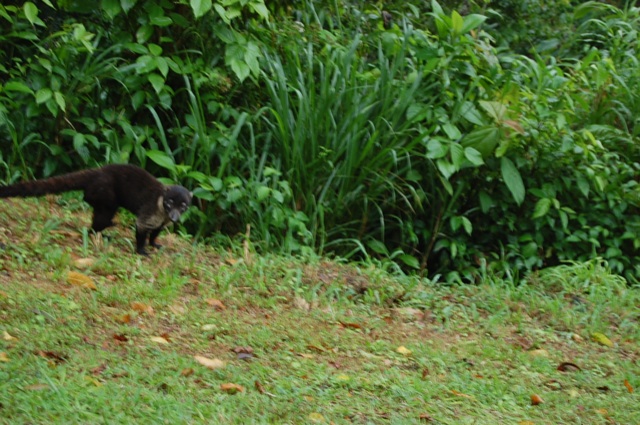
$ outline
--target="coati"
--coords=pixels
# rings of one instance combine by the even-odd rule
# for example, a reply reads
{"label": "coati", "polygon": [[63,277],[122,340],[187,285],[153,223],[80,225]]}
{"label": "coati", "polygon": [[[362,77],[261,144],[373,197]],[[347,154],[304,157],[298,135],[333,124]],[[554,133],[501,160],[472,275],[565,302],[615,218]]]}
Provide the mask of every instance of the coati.
{"label": "coati", "polygon": [[145,247],[147,239],[150,245],[157,248],[161,247],[155,241],[162,228],[171,222],[175,223],[191,204],[192,193],[185,188],[177,185],[166,186],[142,168],[132,165],[113,165],[84,170],[40,180],[22,182],[6,186],[0,186],[0,198],[15,197],[34,197],[77,190],[84,191],[84,199],[93,209],[92,230],[99,232],[110,226],[118,208],[125,208],[137,216],[136,227],[136,252],[142,255],[148,255]]}

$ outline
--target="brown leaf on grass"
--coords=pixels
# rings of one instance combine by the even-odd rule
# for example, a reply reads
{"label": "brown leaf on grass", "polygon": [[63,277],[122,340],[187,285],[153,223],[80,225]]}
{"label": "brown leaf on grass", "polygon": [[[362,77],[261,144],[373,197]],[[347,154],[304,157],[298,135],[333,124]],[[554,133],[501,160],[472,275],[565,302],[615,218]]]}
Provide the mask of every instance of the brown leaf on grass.
{"label": "brown leaf on grass", "polygon": [[424,368],[421,375],[423,380],[425,380],[429,374],[430,372],[428,368]]}
{"label": "brown leaf on grass", "polygon": [[474,399],[474,397],[470,395],[466,394],[463,393],[455,390],[450,390],[452,394],[456,395],[456,396],[465,398]]}
{"label": "brown leaf on grass", "polygon": [[569,362],[561,362],[557,368],[558,371],[565,372],[569,372],[580,371],[581,369],[580,367],[573,363]]}
{"label": "brown leaf on grass", "polygon": [[8,357],[6,352],[0,352],[0,362],[8,362],[10,361]]}
{"label": "brown leaf on grass", "polygon": [[69,271],[66,280],[69,284],[93,290],[97,290],[97,287],[91,278],[88,276],[79,272]]}
{"label": "brown leaf on grass", "polygon": [[627,389],[629,393],[633,393],[634,392],[634,388],[632,386],[629,382],[629,381],[625,379],[624,381],[624,385]]}
{"label": "brown leaf on grass", "polygon": [[534,422],[526,420],[518,422],[518,425],[535,425]]}
{"label": "brown leaf on grass", "polygon": [[320,346],[311,345],[307,345],[306,348],[308,348],[308,349],[322,353],[326,352],[327,350]]}
{"label": "brown leaf on grass", "polygon": [[432,422],[434,421],[433,417],[426,413],[422,413],[424,414],[420,414],[419,418],[421,421],[428,422]]}
{"label": "brown leaf on grass", "polygon": [[149,315],[154,315],[154,311],[152,307],[149,305],[139,302],[132,302],[131,304],[131,308],[135,311],[139,313],[145,313]]}
{"label": "brown leaf on grass", "polygon": [[229,394],[235,394],[239,392],[244,392],[244,388],[240,385],[232,383],[225,383],[220,385],[220,389],[225,392]]}
{"label": "brown leaf on grass", "polygon": [[265,391],[266,393],[264,386],[259,382],[261,381],[255,380],[254,385],[257,391],[261,394],[265,394]]}
{"label": "brown leaf on grass", "polygon": [[191,376],[194,372],[194,369],[192,368],[186,368],[182,370],[180,374],[181,374],[181,376],[187,377]]}
{"label": "brown leaf on grass", "polygon": [[205,300],[206,303],[213,308],[218,311],[222,311],[226,309],[226,306],[219,300],[214,298],[210,298]]}
{"label": "brown leaf on grass", "polygon": [[225,366],[225,362],[219,359],[210,359],[206,357],[197,355],[193,357],[195,358],[195,360],[205,367],[212,370],[224,368]]}
{"label": "brown leaf on grass", "polygon": [[157,343],[164,344],[169,344],[169,340],[165,338],[160,336],[155,336],[157,337],[151,337],[150,340]]}
{"label": "brown leaf on grass", "polygon": [[538,395],[534,394],[530,396],[531,402],[531,404],[535,406],[544,403],[543,399]]}
{"label": "brown leaf on grass", "polygon": [[601,345],[609,347],[613,347],[613,342],[605,335],[601,333],[596,332],[591,335],[591,339]]}
{"label": "brown leaf on grass", "polygon": [[107,369],[107,365],[103,363],[103,364],[100,365],[92,369],[90,369],[91,374],[96,375],[100,375]]}
{"label": "brown leaf on grass", "polygon": [[55,364],[59,364],[63,363],[67,361],[67,357],[63,354],[61,354],[51,351],[45,351],[41,350],[37,352],[38,356],[49,359],[49,360],[54,362]]}
{"label": "brown leaf on grass", "polygon": [[123,334],[114,334],[113,337],[116,341],[123,342],[128,342],[128,340],[129,340],[127,336]]}
{"label": "brown leaf on grass", "polygon": [[340,326],[343,328],[357,329],[361,329],[363,328],[360,324],[354,323],[345,322],[339,321]]}
{"label": "brown leaf on grass", "polygon": [[116,321],[123,324],[127,324],[130,323],[132,319],[131,314],[122,314],[124,315],[116,316],[115,319]]}

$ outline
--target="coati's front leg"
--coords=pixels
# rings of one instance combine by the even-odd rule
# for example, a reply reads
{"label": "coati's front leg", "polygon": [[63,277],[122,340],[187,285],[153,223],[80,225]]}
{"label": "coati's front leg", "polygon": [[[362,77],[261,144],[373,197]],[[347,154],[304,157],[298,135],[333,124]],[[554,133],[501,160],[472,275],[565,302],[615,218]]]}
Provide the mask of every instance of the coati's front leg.
{"label": "coati's front leg", "polygon": [[160,227],[155,229],[150,232],[149,239],[149,245],[157,249],[161,248],[163,246],[155,242],[157,237],[163,228],[162,226]]}
{"label": "coati's front leg", "polygon": [[150,234],[154,234],[155,230],[151,230],[137,225],[136,228],[136,252],[141,255],[147,256],[149,255],[145,247],[147,239],[150,239]]}

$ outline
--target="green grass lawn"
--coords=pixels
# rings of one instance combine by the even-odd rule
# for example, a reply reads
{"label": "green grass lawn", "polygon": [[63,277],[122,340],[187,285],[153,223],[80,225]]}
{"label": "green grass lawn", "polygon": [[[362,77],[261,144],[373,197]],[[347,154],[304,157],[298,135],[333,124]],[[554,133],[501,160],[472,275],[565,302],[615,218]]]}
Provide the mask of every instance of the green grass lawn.
{"label": "green grass lawn", "polygon": [[[165,248],[145,259],[134,254],[132,220],[128,216],[101,241],[90,239],[82,229],[90,224],[90,214],[79,201],[67,197],[36,200],[2,200],[0,208],[0,424],[100,424],[265,423],[288,424],[421,424],[640,424],[640,401],[634,389],[640,388],[640,292],[609,272],[598,261],[557,267],[532,275],[517,284],[489,276],[474,286],[446,286],[412,277],[392,276],[375,267],[342,264],[322,259],[258,256],[248,246],[226,251],[191,243],[185,238],[164,232],[159,239]],[[531,397],[539,397],[543,402],[533,405]]]}

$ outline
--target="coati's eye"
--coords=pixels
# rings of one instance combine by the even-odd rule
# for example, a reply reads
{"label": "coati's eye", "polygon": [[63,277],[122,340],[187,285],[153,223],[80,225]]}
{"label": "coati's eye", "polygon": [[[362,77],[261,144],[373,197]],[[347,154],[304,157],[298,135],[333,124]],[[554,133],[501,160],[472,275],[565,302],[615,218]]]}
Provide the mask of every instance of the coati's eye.
{"label": "coati's eye", "polygon": [[180,207],[181,211],[184,212],[186,211],[188,207],[186,203],[183,202]]}

